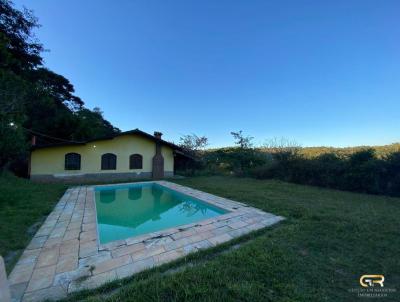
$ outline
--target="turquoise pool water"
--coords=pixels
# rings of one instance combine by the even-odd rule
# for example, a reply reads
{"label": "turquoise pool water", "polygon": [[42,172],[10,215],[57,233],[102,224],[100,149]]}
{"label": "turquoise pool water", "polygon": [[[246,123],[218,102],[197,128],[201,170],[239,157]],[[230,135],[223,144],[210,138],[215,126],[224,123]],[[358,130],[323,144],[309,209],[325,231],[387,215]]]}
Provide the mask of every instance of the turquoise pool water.
{"label": "turquoise pool water", "polygon": [[145,183],[143,184],[119,185],[115,186],[99,187],[95,188],[95,198],[96,204],[99,239],[102,244],[112,241],[131,237],[191,223],[203,220],[227,213],[227,211],[189,196],[154,183]]}

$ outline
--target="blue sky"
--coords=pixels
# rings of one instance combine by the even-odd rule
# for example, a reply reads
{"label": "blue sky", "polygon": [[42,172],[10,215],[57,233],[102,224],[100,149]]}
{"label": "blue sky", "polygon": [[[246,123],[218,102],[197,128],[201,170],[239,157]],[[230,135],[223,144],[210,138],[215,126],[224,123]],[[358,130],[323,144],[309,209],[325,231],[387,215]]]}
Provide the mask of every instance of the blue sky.
{"label": "blue sky", "polygon": [[255,144],[273,137],[284,137],[295,140],[304,146],[332,145],[337,146],[389,144],[400,140],[400,1],[343,1],[244,1],[193,1],[147,0],[137,1],[17,0],[14,4],[33,9],[42,26],[36,35],[49,51],[44,54],[46,66],[69,79],[88,108],[100,107],[104,112],[105,117],[122,130],[138,128],[151,133],[155,130],[163,131],[165,139],[177,142],[182,134],[193,133],[208,136],[212,147],[232,144],[231,131],[242,130],[255,138]]}

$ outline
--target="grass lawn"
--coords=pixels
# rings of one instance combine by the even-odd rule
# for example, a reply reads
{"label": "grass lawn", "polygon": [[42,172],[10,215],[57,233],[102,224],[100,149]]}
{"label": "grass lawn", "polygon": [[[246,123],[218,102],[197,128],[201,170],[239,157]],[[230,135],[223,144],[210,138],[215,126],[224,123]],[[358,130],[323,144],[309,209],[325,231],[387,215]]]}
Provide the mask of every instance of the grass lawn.
{"label": "grass lawn", "polygon": [[[381,301],[400,301],[400,264],[399,260],[400,242],[400,199],[336,191],[272,181],[224,177],[195,177],[175,181],[181,184],[246,203],[272,213],[284,216],[288,219],[272,228],[262,230],[221,246],[189,256],[185,259],[144,272],[124,281],[118,281],[93,291],[82,292],[68,298],[69,301],[154,301],[359,301],[355,294],[348,291],[353,288],[359,289],[359,277],[364,274],[385,274],[385,288],[397,288],[398,292]],[[8,238],[16,242],[7,244],[6,251],[26,244],[27,238],[23,231],[30,223],[21,226],[18,217],[29,212],[11,198],[4,207],[16,217],[3,214],[4,202],[2,196],[0,234],[2,249]],[[30,192],[40,192],[41,199],[56,197],[62,190],[62,186],[49,186],[32,187]],[[11,236],[6,232],[14,227],[20,230],[17,235]],[[37,218],[50,210],[35,211]],[[233,244],[242,244],[239,248],[229,249]],[[51,205],[55,200],[41,201]],[[9,192],[19,188],[8,188]],[[1,185],[3,195],[4,184]],[[18,244],[18,240],[25,241]]]}
{"label": "grass lawn", "polygon": [[46,217],[52,210],[54,206],[65,190],[66,186],[58,184],[47,185],[45,184],[35,184],[23,179],[17,178],[8,174],[0,174],[0,254],[6,259],[6,267],[8,272],[18,259],[19,256]]}

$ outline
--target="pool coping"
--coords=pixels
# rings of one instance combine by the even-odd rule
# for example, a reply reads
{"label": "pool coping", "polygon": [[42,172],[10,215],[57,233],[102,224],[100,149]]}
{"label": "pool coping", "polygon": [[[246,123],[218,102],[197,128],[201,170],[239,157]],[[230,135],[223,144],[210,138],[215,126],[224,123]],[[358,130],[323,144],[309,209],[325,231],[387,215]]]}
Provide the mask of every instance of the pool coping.
{"label": "pool coping", "polygon": [[127,277],[144,270],[178,259],[196,251],[212,247],[251,232],[275,224],[285,218],[271,214],[239,202],[224,198],[167,181],[150,181],[160,185],[229,211],[228,213],[204,220],[159,231],[102,244],[99,243],[94,188],[101,187],[147,183],[151,182],[139,182],[103,185],[71,187],[67,190],[31,241],[9,276],[12,301],[39,301],[47,299],[60,299],[70,293],[84,289],[91,289],[110,281]]}

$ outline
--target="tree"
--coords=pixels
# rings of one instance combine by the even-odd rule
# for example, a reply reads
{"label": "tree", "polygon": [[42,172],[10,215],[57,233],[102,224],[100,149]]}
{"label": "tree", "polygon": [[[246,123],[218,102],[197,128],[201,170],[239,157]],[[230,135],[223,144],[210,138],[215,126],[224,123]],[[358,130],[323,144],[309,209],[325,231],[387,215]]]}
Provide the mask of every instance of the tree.
{"label": "tree", "polygon": [[40,54],[43,50],[43,45],[38,42],[33,33],[33,29],[39,27],[38,21],[30,10],[24,8],[22,12],[14,8],[11,1],[7,0],[0,0],[0,33],[7,38],[7,49],[10,56],[15,60],[9,60],[7,66],[15,73],[19,74],[27,70],[31,70],[38,66],[42,65],[43,60]]}
{"label": "tree", "polygon": [[103,118],[102,112],[99,107],[95,107],[92,111],[88,109],[84,108],[75,113],[78,121],[76,130],[74,136],[74,140],[85,140],[98,138],[103,137],[110,136],[116,133],[120,132],[120,130],[112,125],[111,123]]}
{"label": "tree", "polygon": [[254,137],[249,136],[245,136],[242,131],[241,129],[240,131],[236,132],[231,132],[231,135],[234,137],[235,143],[238,146],[242,149],[249,149],[253,147],[252,139],[253,141]]}
{"label": "tree", "polygon": [[179,144],[185,151],[189,153],[196,154],[203,149],[208,146],[208,138],[204,136],[198,136],[195,134],[191,134],[189,135],[185,135],[180,138],[180,142]]}
{"label": "tree", "polygon": [[68,107],[71,111],[75,111],[80,109],[85,103],[78,97],[74,95],[74,88],[72,84],[66,78],[61,75],[55,73],[44,67],[35,69],[34,71],[30,73],[30,81],[33,82],[40,91],[44,93],[55,101]]}
{"label": "tree", "polygon": [[12,2],[8,0],[0,0],[0,132],[1,136],[0,145],[0,168],[4,166],[9,162],[15,160],[21,161],[21,155],[25,154],[26,158],[30,136],[30,132],[46,134],[39,137],[38,144],[59,142],[61,140],[86,140],[109,135],[120,131],[103,118],[101,111],[96,109],[92,111],[84,107],[84,103],[75,93],[73,85],[64,77],[50,70],[44,66],[41,54],[44,48],[34,35],[33,30],[39,26],[38,22],[31,11],[26,9],[20,11],[14,8]]}
{"label": "tree", "polygon": [[234,137],[235,143],[238,147],[236,148],[231,148],[228,154],[229,161],[233,170],[235,174],[240,175],[244,174],[251,168],[264,162],[265,158],[258,153],[255,149],[252,141],[254,137],[244,135],[242,130],[236,132],[231,132],[231,135]]}
{"label": "tree", "polygon": [[21,126],[26,119],[26,115],[24,110],[24,106],[28,99],[27,90],[29,86],[29,83],[13,72],[4,67],[9,65],[14,61],[7,49],[7,45],[9,42],[8,38],[0,30],[0,168],[4,166],[14,158],[17,158],[26,153],[25,135]]}
{"label": "tree", "polygon": [[286,161],[296,159],[299,155],[301,148],[300,144],[298,144],[295,140],[291,140],[286,138],[275,138],[267,140],[263,145],[263,148],[269,153],[277,160],[282,161]]}

